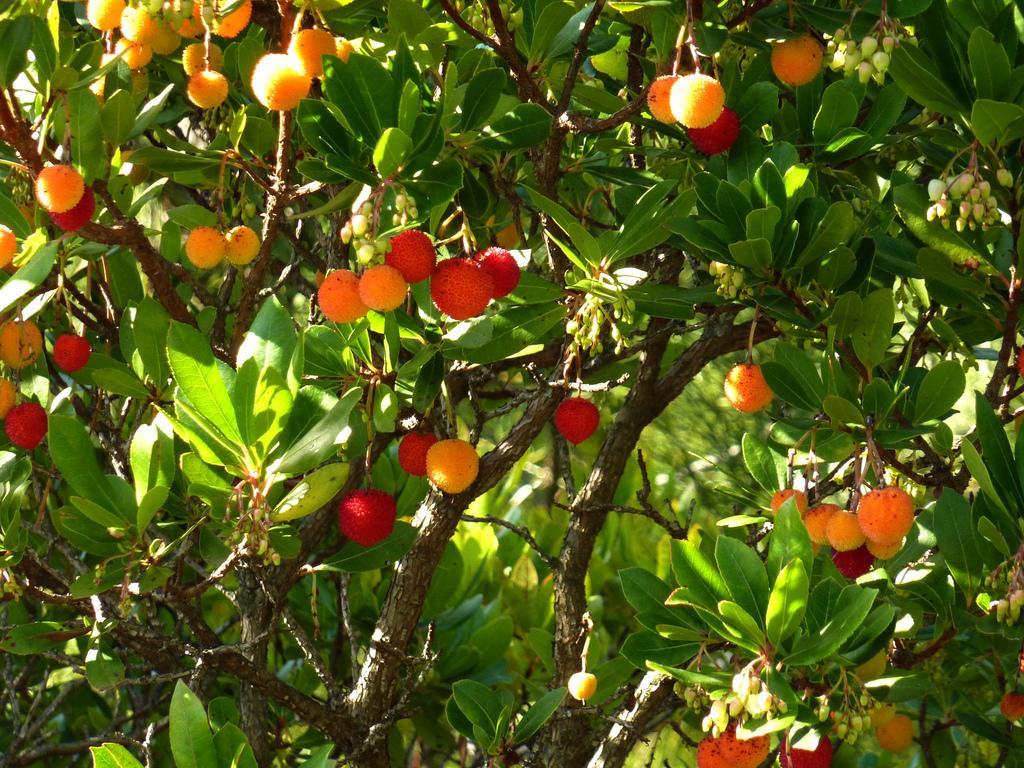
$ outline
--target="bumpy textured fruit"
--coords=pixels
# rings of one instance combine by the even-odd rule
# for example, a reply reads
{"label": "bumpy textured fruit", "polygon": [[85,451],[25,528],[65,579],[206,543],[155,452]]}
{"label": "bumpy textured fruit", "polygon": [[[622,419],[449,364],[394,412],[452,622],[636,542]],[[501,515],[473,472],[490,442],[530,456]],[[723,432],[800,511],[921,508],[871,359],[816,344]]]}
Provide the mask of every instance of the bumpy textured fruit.
{"label": "bumpy textured fruit", "polygon": [[745,413],[753,413],[765,408],[772,402],[773,394],[764,378],[759,366],[752,363],[743,363],[735,366],[727,373],[724,383],[724,392],[727,399],[734,408]]}
{"label": "bumpy textured fruit", "polygon": [[858,509],[860,524],[866,538],[880,545],[891,545],[900,542],[912,528],[914,520],[914,504],[912,499],[907,493],[896,487],[887,487],[870,491],[861,498]]}
{"label": "bumpy textured fruit", "polygon": [[301,30],[292,36],[288,52],[295,60],[300,70],[309,77],[318,78],[323,75],[323,66],[322,57],[326,55],[336,56],[338,52],[337,42],[332,34],[328,30],[311,28]]}
{"label": "bumpy textured fruit", "polygon": [[393,530],[397,512],[395,499],[383,491],[372,489],[350,491],[343,496],[339,504],[338,513],[339,529],[344,536],[363,547],[368,547],[387,539]]}
{"label": "bumpy textured fruit", "polygon": [[190,77],[204,70],[220,71],[223,66],[223,53],[219,46],[211,43],[208,63],[207,58],[206,47],[204,43],[193,43],[185,48],[182,55],[183,68],[186,75]]}
{"label": "bumpy textured fruit", "polygon": [[803,517],[803,521],[808,532],[809,537],[814,544],[821,545],[828,544],[827,525],[833,514],[842,510],[838,505],[827,503],[816,506],[809,510]]}
{"label": "bumpy textured fruit", "polygon": [[92,220],[96,207],[94,195],[90,187],[86,187],[80,201],[68,211],[61,213],[49,213],[50,218],[56,226],[65,231],[70,232],[76,231]]}
{"label": "bumpy textured fruit", "polygon": [[28,450],[34,450],[44,438],[48,430],[47,412],[37,403],[30,402],[15,406],[8,412],[4,422],[4,428],[9,440],[16,446]]}
{"label": "bumpy textured fruit", "polygon": [[54,344],[53,359],[57,367],[61,370],[68,373],[74,373],[82,369],[88,362],[92,353],[91,345],[87,339],[75,334],[66,333],[58,337]]}
{"label": "bumpy textured fruit", "polygon": [[747,740],[739,739],[735,732],[735,726],[732,726],[716,738],[709,736],[700,742],[697,752],[697,768],[757,768],[770,752],[770,737],[763,736]]}
{"label": "bumpy textured fruit", "polygon": [[554,423],[559,432],[565,439],[574,444],[579,444],[595,433],[600,421],[600,415],[596,406],[591,402],[581,397],[571,397],[561,402],[554,413]]}
{"label": "bumpy textured fruit", "polygon": [[349,270],[341,269],[333,271],[326,276],[318,290],[318,304],[325,317],[336,323],[349,323],[359,319],[367,313],[368,309],[360,297],[359,290],[359,277]]}
{"label": "bumpy textured fruit", "polygon": [[874,542],[869,539],[866,542],[866,547],[876,559],[887,560],[893,558],[902,550],[904,541],[905,540],[901,540],[892,544],[885,545]]}
{"label": "bumpy textured fruit", "polygon": [[895,752],[902,752],[910,746],[913,740],[913,722],[907,715],[897,714],[884,724],[875,728],[875,736],[879,746],[888,751]]}
{"label": "bumpy textured fruit", "polygon": [[5,225],[0,224],[0,268],[6,267],[11,264],[17,251],[17,239],[13,231]]}
{"label": "bumpy textured fruit", "polygon": [[126,39],[139,45],[151,45],[157,33],[157,26],[156,22],[146,9],[142,7],[126,6],[122,13],[120,23],[121,34]]}
{"label": "bumpy textured fruit", "polygon": [[484,312],[493,294],[493,281],[489,274],[477,263],[468,258],[450,258],[440,263],[431,279],[430,291],[432,301],[438,310],[456,320],[463,320],[480,315]]}
{"label": "bumpy textured fruit", "polygon": [[740,135],[741,125],[738,113],[728,107],[724,107],[718,118],[705,128],[688,128],[688,134],[695,147],[702,153],[709,156],[715,155],[729,150]]}
{"label": "bumpy textured fruit", "polygon": [[164,56],[171,54],[178,48],[181,42],[181,37],[165,20],[159,20],[156,25],[156,30],[150,45],[156,54]]}
{"label": "bumpy textured fruit", "polygon": [[668,124],[675,123],[676,119],[671,107],[670,96],[673,85],[679,80],[679,76],[673,75],[667,75],[655,79],[650,86],[647,97],[648,108],[652,116],[660,122]]}
{"label": "bumpy textured fruit", "polygon": [[70,210],[81,201],[85,188],[84,180],[77,170],[68,165],[51,165],[42,169],[36,178],[34,189],[36,198],[41,207],[50,213],[62,213]]}
{"label": "bumpy textured fruit", "polygon": [[870,571],[874,563],[874,557],[864,545],[848,551],[837,550],[832,552],[832,558],[833,562],[842,575],[849,579],[856,579]]}
{"label": "bumpy textured fruit", "polygon": [[1015,692],[1009,692],[1004,695],[1000,702],[1000,712],[1008,719],[1016,720],[1024,716],[1024,694]]}
{"label": "bumpy textured fruit", "polygon": [[42,335],[37,325],[29,320],[24,321],[12,320],[0,327],[0,359],[9,367],[13,369],[20,369],[35,362],[43,350],[43,340]]}
{"label": "bumpy textured fruit", "polygon": [[115,29],[120,25],[122,14],[126,6],[124,0],[86,0],[86,17],[90,24],[99,31],[109,31]]}
{"label": "bumpy textured fruit", "polygon": [[867,681],[876,679],[882,676],[885,672],[888,660],[887,650],[883,648],[877,654],[867,661],[855,668],[855,674],[863,681]]}
{"label": "bumpy textured fruit", "polygon": [[783,489],[775,492],[771,500],[770,505],[773,513],[777,513],[784,503],[791,498],[795,498],[795,502],[798,510],[802,516],[807,512],[808,506],[808,502],[806,494],[802,491],[795,489]]}
{"label": "bumpy textured fruit", "polygon": [[263,106],[272,111],[287,111],[295,108],[303,98],[307,96],[311,86],[311,78],[300,70],[293,58],[285,54],[270,53],[263,56],[256,65],[252,74],[251,85],[254,96]]}
{"label": "bumpy textured fruit", "polygon": [[804,750],[791,748],[785,739],[779,750],[779,758],[780,768],[828,768],[832,765],[833,747],[829,737],[821,736],[816,750]]}
{"label": "bumpy textured fruit", "polygon": [[771,64],[774,74],[781,82],[794,87],[802,86],[812,81],[818,74],[822,66],[823,53],[821,45],[811,35],[804,36],[783,41],[772,46]]}
{"label": "bumpy textured fruit", "polygon": [[212,227],[200,226],[191,231],[185,243],[185,252],[188,259],[193,265],[201,269],[207,269],[217,266],[226,258],[227,242],[223,234]]}
{"label": "bumpy textured fruit", "polygon": [[716,121],[724,110],[725,93],[721,83],[712,77],[699,73],[694,73],[679,78],[672,86],[670,93],[670,108],[676,120],[688,128],[705,128]]}
{"label": "bumpy textured fruit", "polygon": [[427,475],[427,469],[426,456],[429,449],[438,442],[438,438],[430,433],[411,433],[404,436],[399,444],[398,453],[398,461],[403,470],[411,475],[421,477]]}
{"label": "bumpy textured fruit", "polygon": [[596,676],[591,673],[585,672],[577,672],[570,676],[567,685],[568,692],[574,698],[579,701],[585,701],[591,698],[596,691],[598,683]]}
{"label": "bumpy textured fruit", "polygon": [[845,510],[841,510],[834,513],[827,524],[826,531],[828,542],[835,550],[842,552],[852,551],[860,547],[866,542],[856,515]]}
{"label": "bumpy textured fruit", "polygon": [[[230,13],[216,18],[214,24],[213,33],[225,38],[235,38],[247,27],[250,21],[253,8],[251,0],[246,0],[240,6]],[[227,6],[227,3],[222,1],[221,5]]]}
{"label": "bumpy textured fruit", "polygon": [[153,51],[151,46],[143,44],[137,44],[125,38],[119,38],[115,46],[115,54],[121,57],[130,70],[135,71],[143,69],[152,59]]}
{"label": "bumpy textured fruit", "polygon": [[261,246],[259,235],[250,227],[243,225],[238,225],[229,230],[225,236],[227,242],[226,259],[235,266],[243,266],[252,262],[258,254]]}
{"label": "bumpy textured fruit", "polygon": [[513,255],[508,251],[502,248],[492,246],[474,255],[474,260],[491,276],[493,283],[492,299],[499,299],[513,292],[518,285],[521,277],[521,271]]}
{"label": "bumpy textured fruit", "polygon": [[461,439],[447,439],[438,441],[427,450],[426,457],[427,476],[433,485],[446,493],[458,494],[470,487],[477,477],[479,466],[479,458],[474,447]]}
{"label": "bumpy textured fruit", "polygon": [[407,294],[408,286],[400,271],[385,264],[369,268],[361,276],[359,282],[359,295],[362,301],[366,306],[379,312],[387,312],[398,308],[405,300]]}
{"label": "bumpy textured fruit", "polygon": [[191,76],[187,85],[187,94],[189,99],[193,104],[202,109],[211,109],[219,106],[227,99],[229,87],[228,81],[224,75],[216,71],[210,70],[203,70]]}
{"label": "bumpy textured fruit", "polygon": [[410,284],[419,282],[428,278],[433,274],[437,261],[436,250],[428,235],[417,230],[406,230],[390,239],[390,249],[385,255],[385,263],[401,272],[405,280]]}
{"label": "bumpy textured fruit", "polygon": [[0,419],[5,418],[13,407],[16,401],[17,391],[13,383],[8,379],[4,378],[0,378]]}

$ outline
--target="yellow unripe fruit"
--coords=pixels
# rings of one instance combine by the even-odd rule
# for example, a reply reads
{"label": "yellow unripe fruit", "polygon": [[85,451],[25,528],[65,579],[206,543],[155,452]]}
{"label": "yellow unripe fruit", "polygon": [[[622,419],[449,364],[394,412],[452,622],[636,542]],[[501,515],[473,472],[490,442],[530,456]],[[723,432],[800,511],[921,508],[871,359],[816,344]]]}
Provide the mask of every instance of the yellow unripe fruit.
{"label": "yellow unripe fruit", "polygon": [[722,113],[725,103],[725,92],[720,82],[714,78],[700,73],[695,73],[681,77],[672,84],[669,96],[670,110],[677,121],[688,128],[704,128],[714,123]]}
{"label": "yellow unripe fruit", "polygon": [[569,692],[572,697],[579,701],[585,701],[591,698],[596,691],[598,683],[596,676],[594,674],[586,672],[577,672],[570,677],[567,686]]}
{"label": "yellow unripe fruit", "polygon": [[238,225],[227,232],[226,236],[227,244],[226,256],[228,261],[235,266],[243,266],[252,262],[259,253],[261,242],[256,232],[246,225]]}
{"label": "yellow unripe fruit", "polygon": [[821,69],[823,56],[822,47],[813,37],[807,35],[783,41],[773,46],[771,56],[771,66],[776,77],[785,84],[795,87],[805,85],[813,81]]}
{"label": "yellow unripe fruit", "polygon": [[208,269],[216,266],[226,258],[227,242],[223,234],[211,227],[201,226],[191,230],[185,244],[185,253],[190,262],[195,266],[202,269]]}
{"label": "yellow unripe fruit", "polygon": [[345,269],[339,269],[331,272],[323,280],[318,289],[318,304],[325,317],[336,323],[349,323],[359,319],[366,315],[368,309],[361,299],[359,293],[359,277],[349,270]]}
{"label": "yellow unripe fruit", "polygon": [[828,545],[827,526],[833,515],[843,510],[838,505],[832,504],[822,504],[810,510],[802,517],[811,542],[816,545]]}
{"label": "yellow unripe fruit", "polygon": [[192,43],[184,49],[182,57],[183,68],[186,75],[191,76],[199,72],[206,70],[220,71],[223,66],[223,53],[219,46],[210,43],[209,59],[207,63],[206,48],[205,43]]}
{"label": "yellow unripe fruit", "polygon": [[263,106],[272,111],[287,111],[295,108],[303,98],[307,97],[311,84],[311,78],[301,71],[293,58],[285,54],[266,54],[259,61],[253,71],[251,83],[254,96]]}
{"label": "yellow unripe fruit", "polygon": [[90,24],[99,31],[109,31],[117,28],[121,23],[122,14],[126,7],[124,0],[87,0],[86,7],[86,16]]}
{"label": "yellow unripe fruit", "polygon": [[386,265],[379,265],[366,270],[361,276],[359,286],[359,295],[366,306],[379,312],[391,311],[401,306],[405,299],[408,287],[406,282],[401,273],[396,268]]}
{"label": "yellow unripe fruit", "polygon": [[0,381],[0,419],[6,418],[7,415],[16,402],[17,391],[12,382],[3,377]]}
{"label": "yellow unripe fruit", "polygon": [[145,8],[128,6],[122,11],[120,26],[123,37],[130,41],[139,45],[147,45],[151,46],[157,34],[157,23]]}
{"label": "yellow unripe fruit", "polygon": [[136,44],[124,38],[119,38],[115,47],[115,53],[120,56],[127,66],[134,71],[142,69],[152,60],[153,52],[152,48],[148,45],[144,45]]}
{"label": "yellow unripe fruit", "polygon": [[323,74],[323,68],[322,57],[326,55],[338,56],[338,44],[333,35],[327,30],[310,28],[301,30],[292,37],[288,51],[295,61],[300,71],[310,77],[320,78]]}
{"label": "yellow unripe fruit", "polygon": [[856,515],[845,510],[840,510],[832,515],[827,524],[826,531],[828,542],[834,549],[841,552],[850,551],[858,548],[864,544],[865,539]]}
{"label": "yellow unripe fruit", "polygon": [[672,111],[670,95],[673,87],[680,77],[676,75],[667,75],[655,79],[650,86],[647,97],[648,108],[652,116],[657,120],[663,123],[676,123],[676,118]]}
{"label": "yellow unripe fruit", "polygon": [[479,469],[479,458],[474,447],[461,439],[446,439],[436,443],[429,448],[426,455],[427,477],[434,486],[446,493],[453,494],[461,493],[470,487],[477,477]]}
{"label": "yellow unripe fruit", "polygon": [[8,367],[17,370],[33,363],[37,360],[43,349],[43,338],[38,326],[32,321],[23,321],[11,320],[0,327],[0,358]]}
{"label": "yellow unripe fruit", "polygon": [[[253,8],[251,0],[245,0],[245,2],[232,12],[215,20],[213,32],[218,35],[225,38],[235,38],[247,27],[250,21]],[[227,5],[227,0],[222,0],[222,5]]]}
{"label": "yellow unripe fruit", "polygon": [[0,269],[5,268],[12,263],[17,250],[17,239],[13,231],[4,225],[0,225]]}
{"label": "yellow unripe fruit", "polygon": [[867,681],[876,679],[882,676],[885,672],[888,659],[886,650],[883,647],[877,654],[867,661],[855,668],[855,674],[863,681]]}
{"label": "yellow unripe fruit", "polygon": [[165,21],[161,20],[156,23],[156,31],[150,44],[154,52],[159,55],[168,55],[174,52],[179,46],[181,42],[181,36]]}
{"label": "yellow unripe fruit", "polygon": [[226,100],[228,93],[228,81],[221,73],[211,70],[204,70],[191,76],[187,85],[187,95],[191,102],[202,109],[211,109],[220,105]]}
{"label": "yellow unripe fruit", "polygon": [[51,165],[42,169],[36,179],[34,188],[37,201],[43,209],[51,213],[63,213],[69,211],[81,201],[85,191],[84,181],[80,173],[69,165]]}
{"label": "yellow unripe fruit", "polygon": [[879,745],[884,749],[891,752],[901,752],[907,749],[913,742],[913,722],[907,715],[897,714],[885,724],[875,728],[875,735]]}

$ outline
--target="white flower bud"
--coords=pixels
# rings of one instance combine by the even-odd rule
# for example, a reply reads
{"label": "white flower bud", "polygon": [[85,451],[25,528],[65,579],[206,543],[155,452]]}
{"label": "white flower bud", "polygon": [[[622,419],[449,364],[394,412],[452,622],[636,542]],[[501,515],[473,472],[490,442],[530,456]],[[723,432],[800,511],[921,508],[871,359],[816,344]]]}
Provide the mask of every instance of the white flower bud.
{"label": "white flower bud", "polygon": [[857,69],[858,79],[861,84],[867,84],[874,73],[873,65],[869,61],[865,61],[860,63]]}
{"label": "white flower bud", "polygon": [[884,52],[878,51],[872,57],[872,63],[878,72],[882,73],[886,72],[890,63],[890,55]]}
{"label": "white flower bud", "polygon": [[928,194],[929,198],[932,202],[939,200],[943,193],[945,192],[946,186],[942,180],[938,179],[932,179],[928,185]]}
{"label": "white flower bud", "polygon": [[867,36],[861,41],[860,48],[861,54],[865,59],[870,57],[878,50],[878,39],[872,36]]}
{"label": "white flower bud", "polygon": [[997,180],[1001,186],[1008,188],[1012,186],[1014,182],[1013,174],[1006,168],[1000,168],[997,172]]}
{"label": "white flower bud", "polygon": [[882,42],[882,46],[885,52],[891,53],[896,46],[897,42],[896,38],[890,35],[888,35],[883,38]]}
{"label": "white flower bud", "polygon": [[356,214],[351,217],[350,225],[354,236],[361,237],[366,234],[368,226],[368,220],[366,216],[362,214]]}

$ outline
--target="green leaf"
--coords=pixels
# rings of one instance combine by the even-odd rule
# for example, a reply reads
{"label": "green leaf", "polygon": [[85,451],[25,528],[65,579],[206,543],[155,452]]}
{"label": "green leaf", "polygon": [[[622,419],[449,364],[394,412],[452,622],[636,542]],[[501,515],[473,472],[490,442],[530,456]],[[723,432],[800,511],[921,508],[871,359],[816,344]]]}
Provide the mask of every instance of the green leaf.
{"label": "green leaf", "polygon": [[354,135],[369,146],[375,146],[384,129],[396,125],[397,104],[399,92],[391,75],[383,65],[373,58],[352,52],[346,63],[335,57],[325,57],[324,64],[323,88],[328,100],[335,105],[344,116]]}
{"label": "green leaf", "polygon": [[780,572],[772,589],[768,604],[765,621],[767,638],[776,649],[799,628],[807,608],[809,589],[808,575],[802,560],[794,559]]}
{"label": "green leaf", "polygon": [[26,14],[17,17],[0,26],[0,83],[5,87],[11,86],[17,77],[24,69],[27,63],[27,54],[31,48],[34,32],[34,25],[30,15]]}
{"label": "green leaf", "polygon": [[720,536],[716,543],[715,554],[719,572],[727,576],[725,582],[732,599],[749,614],[760,619],[765,615],[769,597],[769,581],[765,566],[754,551],[741,542],[728,536]]}
{"label": "green leaf", "polygon": [[1012,508],[1024,507],[1024,493],[1021,480],[1004,426],[983,394],[978,392],[975,397],[975,407],[977,423],[977,432],[981,447],[981,455],[994,483],[1007,507]]}
{"label": "green leaf", "polygon": [[470,81],[466,88],[462,103],[461,122],[461,131],[468,131],[480,127],[493,113],[498,104],[507,81],[507,77],[504,70],[495,67],[478,71]]}
{"label": "green leaf", "polygon": [[6,312],[10,309],[30,291],[40,285],[51,273],[57,255],[57,241],[52,241],[45,244],[37,250],[23,266],[0,287],[0,312]]}
{"label": "green leaf", "polygon": [[219,765],[225,768],[259,768],[254,755],[245,735],[237,725],[229,722],[223,725],[214,735],[214,744],[218,755]]}
{"label": "green leaf", "polygon": [[956,117],[966,112],[962,105],[940,76],[941,69],[922,51],[914,45],[901,45],[894,49],[888,72],[896,84],[913,99],[930,110],[952,117]]}
{"label": "green leaf", "polygon": [[130,516],[115,492],[111,483],[100,468],[95,449],[84,426],[78,419],[52,413],[49,417],[48,440],[51,456],[64,481],[79,495],[115,516],[122,524],[126,521],[134,522],[135,509],[131,510]]}
{"label": "green leaf", "polygon": [[942,416],[954,406],[966,389],[966,377],[960,362],[948,360],[937,364],[926,374],[916,394],[914,405],[914,421],[919,424]]}
{"label": "green leaf", "polygon": [[484,734],[484,743],[487,747],[505,734],[498,731],[502,718],[502,701],[492,688],[473,680],[461,680],[452,685],[453,697],[459,709],[474,727]]}
{"label": "green leaf", "polygon": [[272,519],[278,522],[297,519],[315,512],[330,502],[341,490],[348,478],[349,470],[347,464],[333,463],[321,467],[300,480],[275,507],[272,514]]}
{"label": "green leaf", "polygon": [[851,204],[845,201],[839,201],[832,204],[826,211],[811,239],[795,261],[795,266],[800,268],[821,260],[837,246],[845,244],[856,228],[856,222]]}
{"label": "green leaf", "polygon": [[406,162],[413,147],[413,140],[399,128],[390,127],[385,130],[376,144],[373,154],[373,161],[379,175],[385,179],[393,177]]}
{"label": "green leaf", "polygon": [[288,372],[299,339],[291,316],[284,308],[275,295],[262,304],[251,326],[244,337],[236,358],[236,366],[241,369],[249,359],[256,360],[258,370],[272,368],[283,375]]}
{"label": "green leaf", "polygon": [[124,89],[120,89],[105,99],[101,112],[103,135],[107,142],[116,147],[128,140],[135,123],[135,108],[134,101],[130,93]]}
{"label": "green leaf", "polygon": [[238,420],[228,391],[206,337],[198,330],[188,325],[175,322],[171,326],[167,339],[167,352],[169,363],[177,385],[195,411],[212,424],[229,443],[240,449],[243,445],[238,425]]}
{"label": "green leaf", "polygon": [[787,665],[802,666],[811,665],[834,654],[841,646],[860,626],[870,611],[878,591],[851,585],[844,588],[837,603],[841,608],[829,617],[819,630],[800,638],[795,645],[791,653],[784,658]]}
{"label": "green leaf", "polygon": [[826,88],[823,93],[820,107],[814,119],[812,133],[815,142],[822,145],[826,144],[844,129],[852,126],[857,116],[859,105],[858,100],[851,92],[844,78],[833,83]]}
{"label": "green leaf", "polygon": [[684,597],[709,610],[713,610],[718,601],[729,595],[725,580],[715,567],[714,563],[695,545],[688,541],[673,541],[672,546],[672,564],[677,583],[687,591],[680,596],[673,592],[666,602],[672,606],[674,598]]}
{"label": "green leaf", "polygon": [[968,439],[961,442],[961,454],[972,477],[977,483],[987,498],[1001,510],[1006,511],[1006,506],[996,489],[989,472],[976,448]]}
{"label": "green leaf", "polygon": [[93,759],[93,768],[143,768],[142,764],[124,747],[118,744],[106,744],[89,748]]}
{"label": "green leaf", "polygon": [[737,263],[756,272],[763,272],[772,262],[772,253],[771,244],[767,239],[761,238],[733,242],[728,245],[730,254]]}
{"label": "green leaf", "polygon": [[809,575],[812,571],[813,553],[809,536],[794,499],[789,499],[775,514],[774,522],[766,565],[768,573],[771,577],[776,577],[785,565],[798,558],[803,564],[805,573]]}
{"label": "green leaf", "polygon": [[1024,135],[1024,108],[1014,104],[986,99],[979,99],[972,105],[971,116],[971,126],[976,137],[984,144],[1004,144]]}
{"label": "green leaf", "polygon": [[934,509],[934,533],[940,550],[951,574],[966,595],[966,606],[970,607],[982,583],[989,564],[993,564],[1000,559],[993,549],[979,534],[972,510],[967,502],[953,490],[945,488]]}
{"label": "green leaf", "polygon": [[107,160],[106,152],[98,151],[103,145],[100,105],[96,96],[88,89],[70,91],[67,96],[70,105],[72,154],[74,166],[81,172],[87,184],[96,178],[104,176]]}
{"label": "green leaf", "polygon": [[346,441],[351,430],[348,425],[350,412],[362,397],[362,390],[358,386],[350,389],[316,422],[287,447],[274,467],[275,471],[290,475],[306,471],[321,463]]}
{"label": "green leaf", "polygon": [[717,605],[719,615],[727,628],[735,635],[733,639],[744,648],[753,652],[759,652],[765,644],[765,638],[764,631],[752,615],[735,602],[724,600]]}
{"label": "green leaf", "polygon": [[505,151],[536,146],[543,142],[551,131],[552,118],[550,113],[540,105],[531,103],[520,103],[509,112],[503,115],[482,130],[481,137],[474,145],[487,149],[496,149]]}
{"label": "green leaf", "polygon": [[1009,59],[1003,46],[996,42],[991,32],[986,28],[979,26],[972,32],[967,46],[968,58],[978,97],[983,99],[998,98],[1004,94],[1010,82],[1011,69]]}
{"label": "green leaf", "polygon": [[526,712],[516,725],[513,736],[516,743],[524,743],[529,741],[551,717],[561,704],[565,697],[567,692],[565,688],[560,687],[541,696]]}
{"label": "green leaf", "polygon": [[881,363],[885,356],[892,335],[896,309],[893,293],[890,288],[880,288],[867,295],[863,300],[860,321],[852,334],[854,352],[869,371]]}
{"label": "green leaf", "polygon": [[773,493],[780,488],[782,481],[779,470],[772,452],[768,445],[751,433],[745,433],[741,441],[742,453],[745,466],[755,481],[766,491]]}
{"label": "green leaf", "polygon": [[328,559],[319,567],[325,570],[348,572],[361,572],[378,570],[389,563],[397,562],[409,551],[417,535],[417,529],[405,522],[397,521],[391,535],[383,541],[370,547],[363,547],[351,541],[346,543],[337,554]]}
{"label": "green leaf", "polygon": [[171,751],[177,768],[209,768],[219,765],[212,735],[203,705],[195,695],[180,679],[176,684],[171,701],[169,723],[169,736]]}
{"label": "green leaf", "polygon": [[670,640],[650,630],[643,630],[628,636],[620,650],[622,656],[639,669],[646,669],[648,660],[671,666],[679,666],[693,658],[701,647],[699,642],[674,640]]}

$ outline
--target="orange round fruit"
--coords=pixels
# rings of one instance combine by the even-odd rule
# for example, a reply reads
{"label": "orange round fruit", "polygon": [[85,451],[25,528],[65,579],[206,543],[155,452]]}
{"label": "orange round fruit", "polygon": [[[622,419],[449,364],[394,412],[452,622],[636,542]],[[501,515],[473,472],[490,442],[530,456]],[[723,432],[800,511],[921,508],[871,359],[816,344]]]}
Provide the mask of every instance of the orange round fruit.
{"label": "orange round fruit", "polygon": [[325,277],[318,290],[318,300],[319,306],[325,317],[336,323],[349,323],[359,319],[367,313],[368,309],[360,297],[359,290],[359,277],[347,269],[339,269],[331,272]]}
{"label": "orange round fruit", "polygon": [[736,734],[735,724],[717,737],[707,736],[698,744],[697,757],[697,768],[757,768],[767,757],[770,751],[770,736],[764,736],[748,739],[740,739]]}
{"label": "orange round fruit", "polygon": [[326,55],[334,56],[338,55],[338,44],[333,35],[327,30],[316,28],[302,29],[292,36],[288,51],[295,61],[300,71],[309,77],[318,78],[323,75],[323,66],[322,57]]}
{"label": "orange round fruit", "polygon": [[908,748],[913,742],[913,722],[907,715],[896,714],[884,724],[875,728],[875,737],[880,747],[891,752],[901,752]]}
{"label": "orange round fruit", "polygon": [[202,109],[211,109],[219,106],[226,100],[228,93],[228,82],[225,76],[217,71],[209,70],[203,70],[191,76],[187,85],[187,94],[189,99],[193,104]]}
{"label": "orange round fruit", "polygon": [[151,45],[157,34],[157,23],[145,8],[140,7],[126,6],[121,14],[120,26],[122,37],[138,45]]}
{"label": "orange round fruit", "polygon": [[286,54],[276,54],[270,53],[263,56],[256,65],[252,74],[251,85],[254,96],[263,106],[272,111],[287,111],[295,108],[303,98],[307,96],[311,86],[311,78],[300,70],[295,60]]}
{"label": "orange round fruit", "polygon": [[910,495],[895,486],[871,490],[861,498],[858,510],[861,527],[866,538],[879,545],[890,545],[900,542],[912,528],[914,520],[914,503]]}
{"label": "orange round fruit", "polygon": [[37,360],[43,349],[43,338],[38,326],[33,322],[28,320],[24,321],[12,320],[5,323],[0,329],[0,359],[9,367],[16,370],[33,363]]}
{"label": "orange round fruit", "polygon": [[366,270],[361,276],[359,286],[359,295],[366,306],[379,312],[387,312],[395,309],[402,305],[407,294],[408,285],[400,272],[395,268],[386,264],[372,267]]}
{"label": "orange round fruit", "polygon": [[226,257],[229,262],[236,266],[243,266],[252,262],[258,254],[261,246],[259,235],[249,227],[242,224],[234,227],[226,233],[227,246]]}
{"label": "orange round fruit", "polygon": [[1008,692],[1002,698],[999,705],[1000,711],[1006,719],[1016,720],[1024,717],[1024,693]]}
{"label": "orange round fruit", "polygon": [[186,75],[191,76],[205,70],[221,71],[223,65],[223,53],[219,46],[211,43],[209,47],[209,59],[207,63],[206,47],[205,43],[193,43],[185,48],[182,55],[183,68]]}
{"label": "orange round fruit", "polygon": [[6,418],[7,415],[13,407],[16,401],[17,391],[13,383],[9,379],[3,378],[0,381],[0,419]]}
{"label": "orange round fruit", "polygon": [[704,128],[715,122],[722,113],[725,103],[725,92],[720,82],[714,78],[700,73],[693,73],[679,78],[672,84],[669,96],[670,110],[677,121],[688,128]]}
{"label": "orange round fruit", "polygon": [[13,231],[4,225],[0,225],[0,268],[5,268],[12,263],[17,250],[17,239]]}
{"label": "orange round fruit", "polygon": [[181,42],[181,36],[172,28],[170,24],[163,20],[156,21],[156,30],[150,44],[155,54],[166,56],[174,52],[179,46]]}
{"label": "orange round fruit", "polygon": [[835,513],[843,511],[838,505],[827,503],[816,506],[808,511],[802,518],[810,539],[815,545],[823,545],[828,544],[827,527],[829,521]]}
{"label": "orange round fruit", "polygon": [[818,41],[809,35],[798,37],[773,44],[771,55],[771,66],[776,77],[785,84],[796,87],[808,84],[816,78],[821,69],[823,56],[822,47]]}
{"label": "orange round fruit", "polygon": [[136,44],[124,38],[119,38],[115,46],[115,53],[120,56],[130,70],[135,71],[142,69],[152,60],[153,52],[152,48],[148,45]]}
{"label": "orange round fruit", "polygon": [[874,542],[869,539],[865,545],[869,552],[876,558],[882,560],[888,560],[895,556],[902,550],[904,542],[903,540],[890,544],[885,545]]}
{"label": "orange round fruit", "polygon": [[574,699],[584,702],[592,697],[596,691],[598,683],[596,676],[591,673],[585,672],[577,672],[570,676],[567,685],[568,692]]}
{"label": "orange round fruit", "polygon": [[808,507],[808,502],[806,494],[802,491],[795,489],[783,489],[778,491],[773,496],[770,504],[773,513],[777,513],[784,503],[791,498],[795,498],[795,502],[798,510],[802,516],[806,514]]}
{"label": "orange round fruit", "polygon": [[727,373],[724,383],[724,392],[727,399],[734,408],[745,413],[752,413],[766,408],[773,398],[773,394],[764,378],[759,366],[752,363],[743,363],[735,366]]}
{"label": "orange round fruit", "polygon": [[434,486],[446,493],[458,494],[470,487],[477,477],[479,469],[479,458],[474,447],[469,443],[459,439],[447,439],[438,441],[428,449],[426,457],[427,469],[427,477]]}
{"label": "orange round fruit", "polygon": [[70,210],[81,201],[85,189],[84,180],[79,172],[69,165],[50,165],[42,169],[36,177],[34,189],[36,198],[41,207],[50,213],[63,213]]}
{"label": "orange round fruit", "polygon": [[126,6],[125,0],[86,0],[86,18],[93,27],[100,31],[109,31],[117,28],[121,23],[122,14]]}
{"label": "orange round fruit", "polygon": [[350,54],[354,51],[354,46],[347,40],[338,38],[336,48],[336,54],[343,62],[347,62]]}
{"label": "orange round fruit", "polygon": [[217,266],[225,259],[227,250],[227,241],[223,234],[216,229],[206,226],[201,226],[193,229],[190,233],[185,244],[185,252],[188,259],[193,265],[201,269],[207,269]]}
{"label": "orange round fruit", "polygon": [[647,96],[648,110],[655,119],[663,123],[675,123],[676,119],[671,107],[670,95],[673,87],[680,77],[676,75],[667,75],[655,79],[650,85]]}
{"label": "orange round fruit", "polygon": [[[247,27],[250,21],[253,8],[251,0],[246,0],[233,11],[224,16],[219,16],[215,19],[213,32],[219,36],[226,38],[235,38]],[[227,5],[226,0],[222,0],[221,4]]]}
{"label": "orange round fruit", "polygon": [[834,550],[841,552],[851,551],[864,545],[865,539],[856,515],[845,510],[840,510],[833,513],[826,526],[826,535],[829,543]]}

